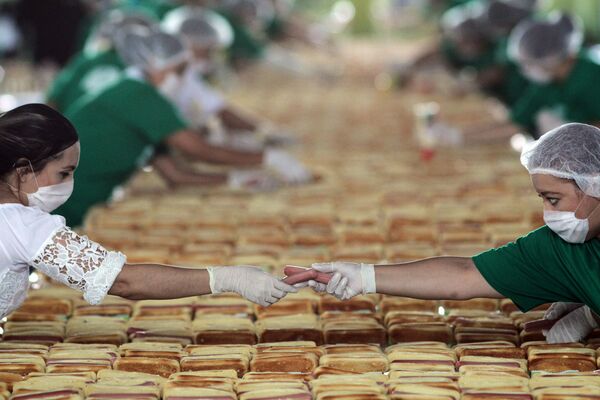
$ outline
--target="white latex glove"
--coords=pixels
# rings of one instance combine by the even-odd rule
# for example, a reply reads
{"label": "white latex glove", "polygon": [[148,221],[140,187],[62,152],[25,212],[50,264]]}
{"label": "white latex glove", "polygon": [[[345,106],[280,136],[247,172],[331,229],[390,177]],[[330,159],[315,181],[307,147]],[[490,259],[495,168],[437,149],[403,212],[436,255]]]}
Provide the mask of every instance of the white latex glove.
{"label": "white latex glove", "polygon": [[235,170],[228,173],[228,187],[237,190],[242,189],[256,191],[268,191],[277,189],[278,183],[276,179],[264,171],[258,170]]}
{"label": "white latex glove", "polygon": [[[583,303],[563,302],[554,302],[545,312],[543,318],[545,320],[557,320],[564,316],[570,312],[584,305]],[[549,330],[542,330],[542,335],[546,336]]]}
{"label": "white latex glove", "polygon": [[267,273],[260,268],[252,266],[233,266],[229,267],[211,267],[207,268],[210,280],[209,282],[211,291],[214,294],[226,292],[232,292],[237,293],[249,300],[262,306],[266,307],[277,302],[288,293],[293,293],[298,292],[296,288],[283,282]]}
{"label": "white latex glove", "polygon": [[591,310],[588,306],[582,306],[572,311],[558,321],[546,334],[546,339],[548,343],[560,343],[579,342],[590,334],[598,325]]}
{"label": "white latex glove", "polygon": [[305,166],[287,152],[275,149],[267,149],[265,152],[264,162],[265,166],[272,169],[278,173],[286,183],[298,184],[299,183],[304,183],[312,179],[312,175]]}
{"label": "white latex glove", "polygon": [[[317,263],[312,265],[312,268],[321,272],[333,274],[332,278],[325,288],[326,292],[333,295],[339,299],[346,300],[360,294],[375,293],[376,287],[374,265],[370,264],[345,262],[334,262],[330,263]],[[319,292],[323,285],[315,282],[312,285],[309,281],[309,285]]]}
{"label": "white latex glove", "polygon": [[583,303],[563,302],[556,302],[551,304],[551,306],[546,310],[544,314],[543,319],[549,320],[558,319],[576,309],[583,306]]}

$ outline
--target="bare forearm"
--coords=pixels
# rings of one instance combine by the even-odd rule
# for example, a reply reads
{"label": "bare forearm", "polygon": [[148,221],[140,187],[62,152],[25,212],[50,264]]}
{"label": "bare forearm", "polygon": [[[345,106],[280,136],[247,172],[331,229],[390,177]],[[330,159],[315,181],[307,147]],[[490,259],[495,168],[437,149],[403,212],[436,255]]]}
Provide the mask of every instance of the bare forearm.
{"label": "bare forearm", "polygon": [[168,266],[156,264],[126,264],[116,279],[108,294],[110,294],[134,300],[151,299],[169,299],[200,295],[211,293],[210,289],[208,272],[204,269],[191,269]]}
{"label": "bare forearm", "polygon": [[172,147],[178,149],[182,154],[191,159],[210,163],[231,165],[234,166],[258,166],[262,164],[263,156],[263,152],[255,152],[239,151],[212,145],[208,143],[196,133],[189,131],[182,131],[172,136],[167,139],[167,144]]}
{"label": "bare forearm", "polygon": [[470,258],[460,257],[436,257],[402,264],[384,265],[375,265],[376,284],[378,293],[422,299],[453,299],[462,300],[477,297],[487,297],[498,298],[503,297],[490,286],[479,272]]}
{"label": "bare forearm", "polygon": [[226,183],[228,178],[226,174],[209,174],[196,172],[180,164],[169,156],[165,156],[163,157],[158,157],[154,160],[153,165],[158,173],[170,186],[191,185],[217,185]]}
{"label": "bare forearm", "polygon": [[221,120],[226,127],[233,130],[254,131],[257,127],[255,123],[251,119],[244,116],[235,110],[229,107],[222,109],[219,115]]}

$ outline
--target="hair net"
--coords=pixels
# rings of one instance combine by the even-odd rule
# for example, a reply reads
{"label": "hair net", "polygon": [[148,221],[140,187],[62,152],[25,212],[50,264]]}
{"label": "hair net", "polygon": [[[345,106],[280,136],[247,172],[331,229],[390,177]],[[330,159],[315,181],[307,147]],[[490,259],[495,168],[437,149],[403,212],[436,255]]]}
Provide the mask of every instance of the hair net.
{"label": "hair net", "polygon": [[190,59],[190,53],[183,43],[178,37],[162,32],[153,32],[147,29],[137,27],[122,33],[117,43],[117,51],[125,63],[130,66],[138,67],[145,71],[160,71],[180,64]]}
{"label": "hair net", "polygon": [[470,3],[466,5],[454,7],[444,13],[441,20],[441,23],[444,34],[449,37],[460,40],[481,40],[485,39],[485,30],[483,24],[483,18],[484,8],[478,3]]}
{"label": "hair net", "polygon": [[569,123],[550,131],[534,142],[525,147],[521,155],[521,162],[531,174],[545,174],[567,179],[572,179],[583,192],[592,197],[600,197],[600,129],[593,126],[579,123]]}
{"label": "hair net", "polygon": [[507,0],[491,0],[487,5],[484,14],[484,19],[486,27],[489,29],[491,34],[496,36],[509,34],[514,27],[520,22],[531,15],[532,9],[529,5],[518,2]]}
{"label": "hair net", "polygon": [[168,33],[176,35],[181,35],[190,42],[190,45],[207,48],[225,48],[230,46],[233,40],[233,31],[229,23],[222,17],[216,13],[201,7],[183,6],[171,11],[164,17],[162,25],[163,29]]}
{"label": "hair net", "polygon": [[222,3],[225,9],[234,16],[244,21],[257,20],[266,21],[274,17],[275,10],[271,1],[267,0],[223,0]]}
{"label": "hair net", "polygon": [[537,21],[525,21],[519,24],[510,35],[509,42],[509,53],[513,59],[520,61],[524,60],[544,62],[552,62],[561,61],[568,57],[576,54],[581,48],[583,40],[583,33],[581,25],[577,19],[562,13],[554,13],[547,20]]}
{"label": "hair net", "polygon": [[139,11],[135,12],[125,12],[122,10],[117,9],[109,12],[102,20],[93,34],[92,40],[107,40],[113,42],[120,29],[124,28],[128,28],[132,26],[141,26],[151,28],[156,26],[157,22],[154,18],[147,14]]}

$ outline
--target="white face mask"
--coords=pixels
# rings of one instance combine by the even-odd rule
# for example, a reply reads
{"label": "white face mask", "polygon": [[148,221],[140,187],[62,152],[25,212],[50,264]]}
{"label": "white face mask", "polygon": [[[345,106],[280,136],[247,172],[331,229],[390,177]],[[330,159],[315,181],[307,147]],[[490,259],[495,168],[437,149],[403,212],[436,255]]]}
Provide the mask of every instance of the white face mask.
{"label": "white face mask", "polygon": [[[74,179],[62,183],[48,186],[40,187],[31,162],[29,162],[37,188],[37,191],[33,193],[25,193],[27,197],[29,206],[34,206],[40,208],[42,211],[50,213],[66,202],[72,194],[74,187]],[[18,189],[9,184],[10,187],[18,191]]]}
{"label": "white face mask", "polygon": [[74,179],[58,184],[49,186],[39,187],[37,191],[27,195],[29,206],[35,206],[48,213],[52,212],[66,202],[72,194],[74,187]]}
{"label": "white face mask", "polygon": [[544,210],[544,220],[547,226],[564,240],[570,243],[584,243],[589,233],[589,217],[595,212],[598,207],[596,207],[587,218],[583,219],[576,218],[576,210],[571,212],[565,211],[556,211]]}
{"label": "white face mask", "polygon": [[538,67],[532,66],[523,66],[522,71],[523,75],[533,82],[537,83],[542,84],[548,83],[552,81],[552,77],[551,73],[544,69]]}
{"label": "white face mask", "polygon": [[177,96],[181,86],[181,81],[179,76],[175,72],[170,72],[160,84],[158,88],[160,93],[166,97],[172,99]]}
{"label": "white face mask", "polygon": [[575,212],[554,211],[544,210],[544,220],[547,226],[564,240],[570,243],[584,243],[589,231],[589,223],[588,219],[580,219],[575,216]]}

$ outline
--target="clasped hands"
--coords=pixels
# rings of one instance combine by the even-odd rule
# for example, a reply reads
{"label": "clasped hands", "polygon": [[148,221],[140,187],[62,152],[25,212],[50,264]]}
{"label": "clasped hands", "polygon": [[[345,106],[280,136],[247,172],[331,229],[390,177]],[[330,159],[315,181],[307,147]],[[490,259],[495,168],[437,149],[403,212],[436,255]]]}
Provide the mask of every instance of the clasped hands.
{"label": "clasped hands", "polygon": [[310,269],[289,266],[285,268],[286,278],[279,279],[269,274],[260,268],[251,266],[215,267],[207,267],[210,289],[213,294],[228,292],[237,293],[249,300],[262,306],[266,307],[279,301],[289,293],[297,292],[299,288],[310,287],[317,292],[326,292],[333,295],[341,300],[347,300],[359,294],[375,292],[375,279],[373,265],[344,262],[314,263]]}

